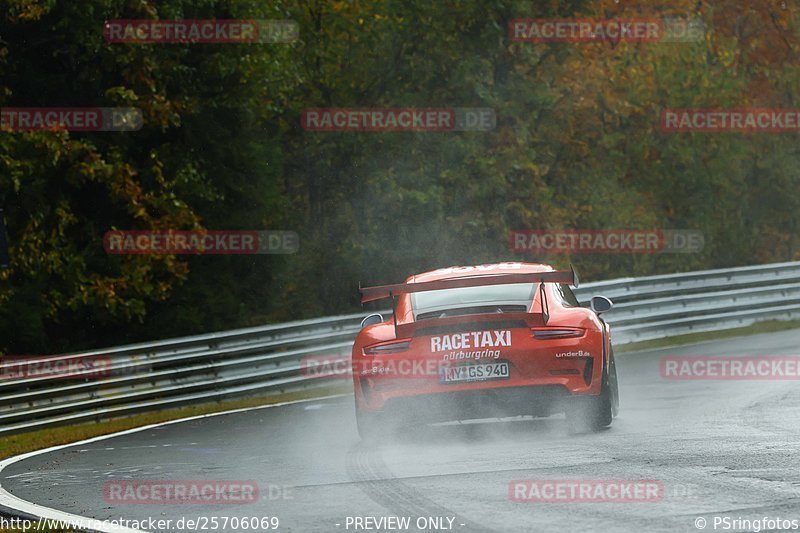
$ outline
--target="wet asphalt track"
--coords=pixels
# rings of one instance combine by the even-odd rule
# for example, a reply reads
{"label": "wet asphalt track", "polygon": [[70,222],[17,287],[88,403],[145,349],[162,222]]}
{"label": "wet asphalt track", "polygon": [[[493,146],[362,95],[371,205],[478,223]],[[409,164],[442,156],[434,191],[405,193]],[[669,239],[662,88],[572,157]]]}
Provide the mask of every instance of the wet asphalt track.
{"label": "wet asphalt track", "polygon": [[[696,531],[695,518],[707,518],[706,531],[713,531],[713,515],[735,518],[800,518],[800,381],[665,381],[659,375],[659,359],[665,355],[790,355],[800,353],[800,329],[671,349],[618,356],[622,411],[610,430],[594,435],[568,436],[561,417],[441,427],[406,435],[400,442],[371,449],[362,447],[356,434],[351,398],[342,398],[196,420],[42,455],[10,466],[0,474],[2,486],[19,497],[50,507],[94,518],[170,518],[208,516],[278,516],[282,532],[346,531],[346,516],[409,516],[414,530],[416,517],[452,517],[454,531]],[[257,481],[263,493],[259,502],[247,505],[111,505],[103,501],[103,484],[109,480],[157,480],[217,479]],[[512,503],[507,494],[511,479],[556,479],[656,479],[664,485],[665,497],[658,503]],[[268,498],[268,486],[287,486],[285,497]]]}

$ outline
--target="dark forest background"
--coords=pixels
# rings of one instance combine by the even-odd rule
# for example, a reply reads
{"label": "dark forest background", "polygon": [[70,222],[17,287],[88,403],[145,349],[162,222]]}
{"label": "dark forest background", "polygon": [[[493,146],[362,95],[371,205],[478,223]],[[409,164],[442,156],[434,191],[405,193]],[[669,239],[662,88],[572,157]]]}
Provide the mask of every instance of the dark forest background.
{"label": "dark forest background", "polygon": [[[798,108],[800,10],[795,2],[766,1],[454,1],[404,0],[271,2],[198,0],[0,0],[0,107],[69,106],[134,106],[144,111],[144,126],[139,132],[0,132],[0,207],[5,208],[12,267],[0,273],[0,352],[53,353],[360,310],[357,285],[398,281],[413,273],[444,266],[520,259],[576,265],[584,281],[798,259],[800,152],[798,134],[666,133],[658,130],[659,112],[665,108]],[[509,252],[508,230],[531,228],[693,228],[705,232],[705,249],[700,254],[531,256]],[[300,251],[292,255],[222,256],[145,256],[106,255],[102,235],[109,229],[284,229],[300,234]],[[491,132],[324,133],[302,130],[300,112],[309,107],[488,107],[495,110],[498,126]],[[300,39],[293,44],[108,44],[102,36],[105,19],[290,19],[299,23]],[[693,43],[513,43],[507,36],[508,21],[515,18],[655,18],[668,16],[701,19],[704,37]]]}

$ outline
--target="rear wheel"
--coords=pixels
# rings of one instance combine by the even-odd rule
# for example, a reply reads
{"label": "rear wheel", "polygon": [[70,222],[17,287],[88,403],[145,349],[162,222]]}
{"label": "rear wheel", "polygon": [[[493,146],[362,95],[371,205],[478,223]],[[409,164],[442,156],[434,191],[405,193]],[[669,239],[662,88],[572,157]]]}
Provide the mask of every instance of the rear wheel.
{"label": "rear wheel", "polygon": [[610,425],[618,410],[618,388],[616,370],[612,350],[608,368],[603,370],[601,392],[598,396],[586,396],[573,398],[566,411],[567,422],[571,433],[577,433],[596,432]]}
{"label": "rear wheel", "polygon": [[619,410],[619,393],[617,375],[613,347],[610,351],[609,376],[609,382],[611,394],[612,413],[613,417],[617,417]]}

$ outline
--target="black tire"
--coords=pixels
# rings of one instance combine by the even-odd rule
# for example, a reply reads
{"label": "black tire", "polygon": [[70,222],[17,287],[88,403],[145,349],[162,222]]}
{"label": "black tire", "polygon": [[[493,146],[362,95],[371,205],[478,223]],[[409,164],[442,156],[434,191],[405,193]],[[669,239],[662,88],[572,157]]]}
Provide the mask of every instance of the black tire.
{"label": "black tire", "polygon": [[616,371],[612,350],[608,370],[604,369],[602,377],[601,392],[598,396],[573,397],[566,410],[567,422],[571,433],[578,433],[597,432],[610,425],[618,410],[618,400],[619,396]]}
{"label": "black tire", "polygon": [[617,374],[615,360],[613,350],[613,346],[610,351],[609,374],[609,385],[611,393],[611,399],[612,413],[613,417],[618,416],[619,408],[619,392]]}

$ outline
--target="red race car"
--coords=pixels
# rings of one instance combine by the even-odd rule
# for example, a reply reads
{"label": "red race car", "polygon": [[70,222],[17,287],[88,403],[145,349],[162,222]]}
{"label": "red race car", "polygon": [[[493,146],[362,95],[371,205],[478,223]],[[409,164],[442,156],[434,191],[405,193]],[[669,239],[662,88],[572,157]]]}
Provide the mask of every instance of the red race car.
{"label": "red race car", "polygon": [[487,265],[445,268],[413,276],[401,284],[361,288],[362,303],[391,297],[394,305],[392,316],[385,320],[379,313],[365,317],[351,353],[358,429],[363,440],[389,435],[393,429],[404,425],[491,417],[524,415],[543,416],[564,412],[572,432],[595,431],[610,425],[618,409],[617,377],[608,324],[599,315],[613,307],[610,300],[601,296],[592,297],[591,309],[582,307],[568,285],[578,286],[576,271],[555,271],[549,264],[503,263]]}

